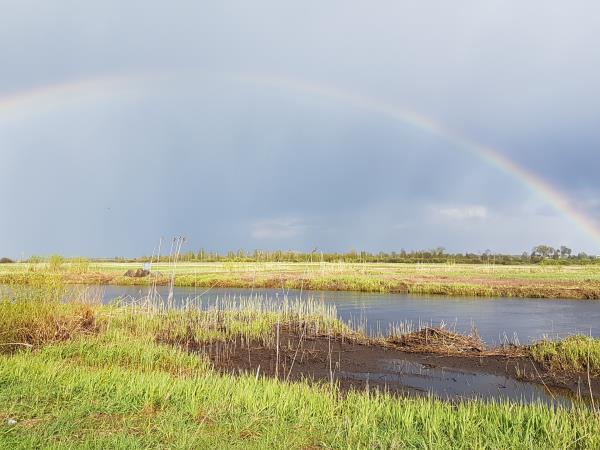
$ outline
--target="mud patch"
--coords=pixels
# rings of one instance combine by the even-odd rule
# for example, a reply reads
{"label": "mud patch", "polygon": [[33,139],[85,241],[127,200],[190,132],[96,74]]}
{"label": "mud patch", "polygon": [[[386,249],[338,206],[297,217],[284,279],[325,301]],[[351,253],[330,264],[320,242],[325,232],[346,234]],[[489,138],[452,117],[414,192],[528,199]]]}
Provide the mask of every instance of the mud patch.
{"label": "mud patch", "polygon": [[[372,341],[364,342],[336,336],[308,336],[288,331],[281,331],[278,348],[258,342],[246,343],[241,338],[234,341],[206,344],[188,343],[187,348],[192,351],[201,352],[208,356],[217,371],[224,373],[248,373],[290,381],[305,380],[323,384],[336,383],[344,392],[353,389],[386,391],[394,395],[431,395],[442,399],[455,401],[470,398],[519,401],[527,403],[542,402],[551,405],[571,406],[574,402],[589,399],[590,393],[587,379],[551,373],[535,363],[530,358],[493,355],[476,356],[472,353],[465,355],[445,355],[408,352]],[[600,397],[600,380],[594,379],[591,383],[594,397]]]}

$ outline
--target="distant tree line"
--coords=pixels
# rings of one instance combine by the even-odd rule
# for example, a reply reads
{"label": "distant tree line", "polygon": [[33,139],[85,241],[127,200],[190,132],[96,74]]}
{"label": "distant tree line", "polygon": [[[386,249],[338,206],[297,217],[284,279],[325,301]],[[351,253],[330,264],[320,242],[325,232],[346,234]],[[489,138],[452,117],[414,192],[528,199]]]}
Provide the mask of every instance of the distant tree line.
{"label": "distant tree line", "polygon": [[[566,246],[553,247],[548,245],[537,245],[530,251],[526,251],[519,255],[495,253],[489,250],[479,253],[449,253],[442,247],[426,250],[407,251],[403,249],[397,251],[372,253],[365,251],[333,252],[323,252],[316,249],[310,252],[271,250],[256,250],[249,252],[243,249],[221,253],[201,250],[182,252],[177,259],[181,262],[289,262],[316,263],[320,262],[371,263],[446,263],[510,265],[521,264],[545,264],[549,265],[588,264],[600,264],[600,257],[589,255],[583,252],[575,253]],[[51,255],[47,257],[33,256],[23,261],[30,263],[46,263],[53,269],[61,267],[65,263],[76,266],[82,271],[87,271],[91,261],[133,262],[144,262],[157,261],[157,257],[147,256],[132,258],[119,257],[90,259],[86,258],[67,258],[57,255]],[[162,255],[159,262],[168,262],[173,259],[170,255]],[[8,263],[13,261],[3,257],[0,262]]]}
{"label": "distant tree line", "polygon": [[[374,253],[365,251],[333,252],[322,252],[317,249],[310,252],[286,251],[277,250],[273,251],[257,250],[249,252],[242,249],[225,253],[211,252],[201,249],[195,252],[189,251],[181,254],[177,260],[184,262],[300,262],[304,263],[311,262],[381,263],[447,263],[492,264],[506,265],[513,264],[581,264],[600,263],[600,259],[582,252],[575,255],[571,249],[565,246],[556,248],[546,245],[537,245],[529,252],[524,252],[518,255],[495,253],[489,250],[479,253],[448,253],[442,246],[427,250],[407,251],[403,249],[399,251],[383,252]],[[148,256],[132,259],[141,262],[149,262],[152,258]],[[160,257],[161,262],[170,261],[169,255]],[[124,257],[116,260],[127,261]]]}

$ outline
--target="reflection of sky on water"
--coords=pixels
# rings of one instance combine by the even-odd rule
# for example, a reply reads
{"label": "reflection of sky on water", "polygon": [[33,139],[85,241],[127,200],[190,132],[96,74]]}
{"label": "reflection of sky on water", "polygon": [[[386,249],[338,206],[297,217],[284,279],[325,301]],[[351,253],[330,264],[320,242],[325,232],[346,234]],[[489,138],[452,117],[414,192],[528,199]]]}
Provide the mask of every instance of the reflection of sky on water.
{"label": "reflection of sky on water", "polygon": [[[523,345],[544,336],[561,337],[578,333],[600,337],[600,302],[593,301],[493,298],[495,299],[416,296],[389,294],[349,292],[303,292],[292,290],[284,292],[280,289],[228,289],[176,288],[174,293],[175,301],[180,304],[187,298],[201,297],[203,303],[209,304],[219,298],[238,296],[258,295],[281,300],[287,293],[288,299],[308,298],[334,305],[340,318],[356,327],[362,327],[371,334],[387,333],[392,325],[400,325],[416,327],[423,324],[438,326],[443,322],[449,329],[468,334],[474,325],[486,344],[499,344],[506,338],[512,342],[515,334]],[[132,286],[107,286],[103,294],[106,301],[121,296],[141,297],[148,294],[148,287]],[[159,293],[166,300],[168,289],[165,287],[159,287]]]}

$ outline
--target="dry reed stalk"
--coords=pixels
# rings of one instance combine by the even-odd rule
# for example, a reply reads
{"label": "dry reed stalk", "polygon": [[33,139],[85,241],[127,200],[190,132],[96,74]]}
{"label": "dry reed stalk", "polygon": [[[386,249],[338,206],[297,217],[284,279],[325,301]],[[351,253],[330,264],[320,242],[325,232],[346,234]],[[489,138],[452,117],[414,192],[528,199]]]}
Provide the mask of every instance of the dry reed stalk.
{"label": "dry reed stalk", "polygon": [[590,369],[589,350],[588,348],[587,363],[587,378],[590,396],[591,405],[594,412],[597,412],[595,405],[594,400],[593,392],[591,382]]}
{"label": "dry reed stalk", "polygon": [[294,356],[292,360],[288,374],[286,378],[286,382],[288,380],[290,376],[296,360],[298,353],[299,350],[302,345],[303,339],[304,338],[307,326],[306,325],[302,327],[302,333],[299,340]]}
{"label": "dry reed stalk", "polygon": [[280,331],[280,327],[279,320],[278,318],[276,329],[276,361],[275,378],[278,378],[279,368],[279,347]]}
{"label": "dry reed stalk", "polygon": [[388,342],[406,351],[417,352],[427,352],[438,353],[442,350],[449,354],[476,353],[482,353],[486,351],[484,344],[478,336],[466,336],[448,331],[442,328],[424,327],[418,331],[391,338]]}
{"label": "dry reed stalk", "polygon": [[332,361],[331,342],[331,335],[329,332],[328,339],[328,358],[329,366],[330,380],[330,384],[332,388],[333,386],[333,380]]}

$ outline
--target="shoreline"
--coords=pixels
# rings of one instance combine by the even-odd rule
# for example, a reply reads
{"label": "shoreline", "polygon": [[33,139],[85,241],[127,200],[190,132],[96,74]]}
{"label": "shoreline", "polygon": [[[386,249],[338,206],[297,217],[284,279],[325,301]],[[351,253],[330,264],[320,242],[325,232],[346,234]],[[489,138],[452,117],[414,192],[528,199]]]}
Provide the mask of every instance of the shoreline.
{"label": "shoreline", "polygon": [[[585,401],[586,390],[572,384],[579,378],[589,382],[596,400],[600,392],[598,340],[585,338],[553,344],[553,348],[516,347],[486,348],[477,336],[460,335],[437,327],[383,339],[372,339],[349,328],[315,304],[287,309],[266,308],[258,301],[236,311],[152,308],[133,304],[127,307],[63,301],[50,285],[14,301],[0,302],[0,321],[9,334],[0,335],[0,403],[7,405],[0,413],[1,447],[42,447],[49,442],[66,446],[113,447],[141,446],[212,448],[227,441],[237,448],[248,448],[249,439],[258,448],[274,448],[273,442],[285,443],[280,448],[329,448],[372,448],[374,432],[381,447],[411,447],[427,438],[434,448],[472,447],[511,448],[519,447],[567,447],[575,441],[585,448],[596,448],[600,437],[597,407]],[[96,446],[82,443],[97,443],[99,430],[107,440]],[[593,376],[584,378],[583,363]],[[536,359],[535,369],[526,365],[530,359]],[[580,358],[591,353],[592,359]]]}
{"label": "shoreline", "polygon": [[[258,274],[234,272],[230,274],[214,273],[193,275],[187,274],[176,274],[174,285],[178,287],[221,288],[244,288],[248,289],[275,288],[315,291],[340,291],[449,296],[472,297],[499,297],[592,300],[600,300],[600,281],[592,279],[583,281],[562,279],[552,280],[497,278],[481,278],[430,276],[400,276],[377,274],[362,275],[332,274],[325,275],[288,273],[274,274]],[[170,284],[170,278],[162,273],[139,278],[126,276],[119,273],[95,272],[78,273],[64,272],[34,271],[28,272],[0,273],[0,284],[25,285],[35,283],[36,278],[46,277],[51,278],[55,277],[65,284],[143,286],[154,284],[164,286]]]}
{"label": "shoreline", "polygon": [[[588,376],[585,372],[572,369],[556,370],[544,361],[535,360],[529,346],[479,349],[449,345],[447,341],[435,341],[428,345],[417,336],[419,344],[407,347],[399,345],[390,339],[370,339],[363,336],[340,335],[336,334],[306,335],[295,327],[283,329],[278,337],[279,345],[265,344],[265,340],[247,341],[237,338],[217,343],[204,343],[191,340],[174,340],[159,338],[156,342],[172,345],[192,354],[206,355],[218,373],[234,375],[252,375],[292,382],[306,381],[312,384],[336,384],[342,392],[379,390],[397,396],[433,396],[443,400],[455,401],[473,399],[488,399],[502,400],[518,393],[520,389],[536,386],[540,391],[535,401],[546,398],[549,402],[583,402],[589,405],[600,402],[600,377],[596,374]],[[448,338],[469,342],[471,337],[447,332]],[[470,380],[469,392],[462,395],[453,391],[466,385],[465,378]],[[445,391],[447,395],[433,394],[419,386],[436,386],[439,392]],[[484,390],[477,391],[479,380],[485,382]],[[489,383],[495,395],[488,392]],[[531,394],[535,389],[525,391]]]}

